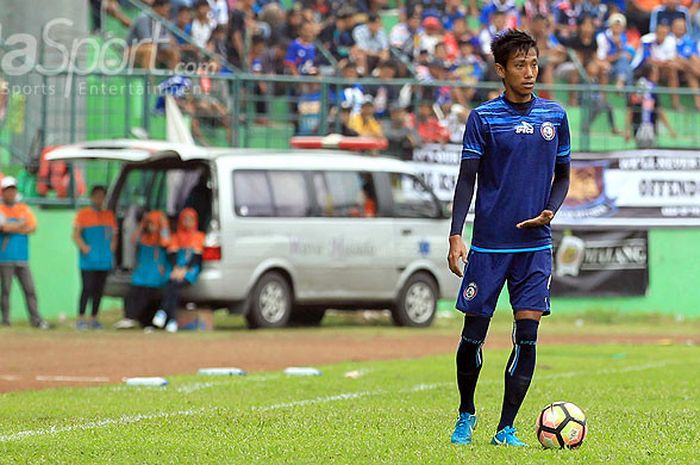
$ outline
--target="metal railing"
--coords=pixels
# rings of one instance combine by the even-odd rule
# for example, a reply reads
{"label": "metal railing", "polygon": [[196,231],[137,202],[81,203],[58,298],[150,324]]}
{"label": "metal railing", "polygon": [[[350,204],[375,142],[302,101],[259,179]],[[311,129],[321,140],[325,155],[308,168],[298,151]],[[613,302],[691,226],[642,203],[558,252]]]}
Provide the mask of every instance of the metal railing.
{"label": "metal railing", "polygon": [[[360,85],[365,92],[382,87],[391,100],[385,102],[380,121],[387,121],[387,106],[398,99],[415,113],[422,102],[432,103],[444,95],[471,97],[467,106],[472,107],[501,91],[501,83],[483,82],[473,85],[452,81],[425,82],[412,79],[384,81],[369,78],[351,81],[336,77],[287,76],[239,73],[213,76],[186,75],[188,90],[175,100],[191,126],[196,141],[203,145],[278,149],[287,148],[293,135],[324,135],[339,131],[342,126],[338,102],[357,93],[353,89]],[[174,77],[168,71],[134,69],[120,74],[60,75],[48,76],[32,71],[26,82],[41,82],[49,90],[41,101],[41,107],[30,115],[24,114],[22,90],[9,90],[6,122],[0,129],[0,141],[12,154],[12,166],[2,168],[10,172],[26,168],[37,155],[13,149],[28,146],[38,137],[38,148],[80,140],[145,137],[160,139],[165,137],[165,116],[162,110],[163,84]],[[628,114],[628,97],[641,91],[635,87],[619,88],[582,83],[577,85],[539,85],[537,91],[561,102],[568,111],[572,137],[572,146],[575,151],[604,151],[636,147],[633,135],[627,141],[624,136]],[[661,109],[667,116],[673,132],[659,124],[657,146],[665,148],[700,148],[700,112],[671,110],[670,95],[681,95],[681,103],[692,109],[692,97],[698,93],[690,89],[671,89],[659,87],[654,89]],[[86,185],[108,182],[117,171],[111,164],[85,168]],[[42,121],[40,133],[24,133],[21,124],[24,118],[38,118]],[[65,108],[66,99],[72,102],[67,112],[58,114],[54,108]]]}

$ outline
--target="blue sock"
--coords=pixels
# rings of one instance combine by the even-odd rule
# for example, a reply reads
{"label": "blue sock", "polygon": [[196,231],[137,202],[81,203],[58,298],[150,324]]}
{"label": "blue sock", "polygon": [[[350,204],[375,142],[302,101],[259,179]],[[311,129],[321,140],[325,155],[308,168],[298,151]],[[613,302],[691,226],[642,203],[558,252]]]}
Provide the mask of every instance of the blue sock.
{"label": "blue sock", "polygon": [[515,320],[513,337],[514,347],[511,353],[505,373],[505,390],[500,421],[497,430],[501,430],[507,426],[512,426],[519,409],[525,397],[533,376],[536,362],[536,342],[539,322],[531,319]]}

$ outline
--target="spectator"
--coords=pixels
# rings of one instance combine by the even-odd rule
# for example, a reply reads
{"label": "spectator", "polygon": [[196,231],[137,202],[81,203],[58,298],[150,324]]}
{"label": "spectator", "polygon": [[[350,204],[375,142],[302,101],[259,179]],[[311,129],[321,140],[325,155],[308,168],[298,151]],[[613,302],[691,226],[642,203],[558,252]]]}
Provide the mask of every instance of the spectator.
{"label": "spectator", "polygon": [[286,12],[276,3],[268,3],[262,10],[259,15],[259,21],[267,26],[265,26],[270,32],[269,37],[267,37],[266,41],[271,48],[275,47],[286,39],[284,35],[286,27]]}
{"label": "spectator", "polygon": [[463,142],[464,129],[470,112],[467,108],[459,104],[455,104],[451,106],[450,111],[445,121],[445,124],[449,133],[449,140],[451,143],[460,144]]}
{"label": "spectator", "polygon": [[[584,0],[560,0],[555,3],[553,8],[554,18],[554,27],[558,37],[568,37],[572,35],[576,28],[578,18],[582,16],[584,9]],[[535,21],[538,19],[535,16]]]}
{"label": "spectator", "polygon": [[229,42],[227,38],[227,27],[219,25],[212,31],[212,34],[206,48],[212,53],[220,55],[224,57],[228,57],[229,48],[228,46]]}
{"label": "spectator", "polygon": [[419,32],[419,52],[425,50],[429,55],[433,55],[435,51],[435,46],[439,43],[443,41],[443,29],[441,21],[438,18],[431,16],[424,18],[422,24],[423,30]]}
{"label": "spectator", "polygon": [[[192,8],[183,5],[177,12],[175,20],[175,25],[187,36],[192,36]],[[198,51],[196,47],[188,42],[182,37],[176,36],[175,40],[179,48],[180,58],[186,62],[196,62],[198,58]],[[225,58],[226,54],[223,55]]]}
{"label": "spectator", "polygon": [[442,22],[444,29],[449,31],[453,29],[454,23],[457,19],[461,19],[466,18],[467,13],[466,8],[463,4],[462,0],[446,0],[444,12],[442,16]]}
{"label": "spectator", "polygon": [[627,43],[627,37],[625,31],[627,22],[625,16],[619,13],[613,13],[608,20],[608,28],[598,33],[596,37],[597,45],[597,56],[599,60],[605,62],[609,68],[609,73],[602,76],[601,84],[608,84],[611,74],[614,79],[617,87],[620,88],[632,82],[632,69],[631,65],[632,53]]}
{"label": "spectator", "polygon": [[360,112],[352,115],[348,125],[351,129],[355,130],[360,136],[375,137],[379,138],[384,137],[382,127],[374,116],[374,103],[371,95],[366,95],[362,104]]}
{"label": "spectator", "polygon": [[[135,20],[127,38],[127,42],[133,55],[133,61],[142,68],[151,69],[155,68],[157,64],[163,64],[169,69],[174,69],[179,61],[179,50],[173,37],[163,25],[143,12]],[[152,8],[156,14],[166,19],[170,17],[170,0],[154,0]]]}
{"label": "spectator", "polygon": [[431,102],[427,100],[422,100],[419,105],[418,112],[415,118],[415,126],[423,142],[440,143],[446,143],[449,141],[450,135],[446,128],[440,125],[438,118],[435,115]]}
{"label": "spectator", "polygon": [[626,9],[622,12],[628,21],[631,28],[636,29],[640,35],[648,34],[649,30],[651,13],[655,7],[659,6],[660,0],[629,0],[625,2]]}
{"label": "spectator", "polygon": [[357,61],[359,58],[359,53],[353,36],[353,32],[355,28],[354,11],[351,7],[343,7],[338,13],[334,21],[329,24],[321,33],[319,37],[321,41],[324,45],[337,60],[341,60],[351,58]]}
{"label": "spectator", "polygon": [[340,115],[341,135],[351,137],[355,137],[360,136],[358,132],[349,126],[351,117],[352,104],[348,101],[343,101],[340,106]]}
{"label": "spectator", "polygon": [[184,288],[196,282],[201,268],[205,234],[198,230],[198,214],[193,208],[184,208],[179,215],[177,228],[168,247],[168,260],[172,270],[164,290],[160,308],[156,313],[152,321],[153,325],[160,328],[165,328],[167,332],[172,333],[177,332],[178,328],[176,317],[176,313],[179,303],[181,293]]}
{"label": "spectator", "polygon": [[[199,78],[197,85],[193,93],[193,100],[195,116],[192,120],[192,134],[204,145],[212,145],[204,135],[201,128],[203,124],[213,127],[224,127],[227,142],[231,142],[233,137],[229,104],[230,100],[227,82],[221,79],[213,79],[208,75],[203,74]],[[214,62],[210,62],[207,67],[213,75],[218,71],[218,64]]]}
{"label": "spectator", "polygon": [[[399,93],[398,87],[387,82],[376,86],[369,91],[374,95],[375,116],[382,118],[387,115],[390,104],[398,99]],[[398,64],[393,60],[387,60],[380,63],[375,70],[377,78],[384,81],[391,81],[397,76],[398,70]]]}
{"label": "spectator", "polygon": [[583,10],[577,21],[579,24],[583,17],[588,17],[592,18],[595,30],[599,30],[603,28],[605,24],[605,20],[611,12],[608,4],[600,0],[585,0],[583,6]]}
{"label": "spectator", "polygon": [[455,61],[459,54],[459,40],[471,38],[467,25],[465,17],[455,18],[452,24],[453,25],[452,29],[443,36],[443,42],[445,45],[447,53],[445,60],[451,63]]}
{"label": "spectator", "polygon": [[[597,50],[598,46],[595,36],[595,30],[594,19],[590,16],[583,16],[579,21],[577,33],[566,39],[562,38],[562,44],[567,47],[573,50],[581,66],[585,69],[587,76],[592,82],[597,83],[609,72],[609,66],[607,62],[599,59],[597,56]],[[572,62],[561,64],[555,73],[562,77],[572,84],[580,83],[579,70]],[[569,105],[577,105],[577,92],[570,92],[569,97]]]}
{"label": "spectator", "polygon": [[673,138],[677,137],[677,133],[671,125],[666,115],[658,104],[658,98],[654,91],[658,75],[658,69],[650,64],[644,64],[641,70],[642,77],[637,82],[638,91],[630,94],[628,98],[628,108],[626,122],[625,141],[629,141],[634,136],[637,148],[650,148],[655,146],[658,129],[658,121],[662,122]]}
{"label": "spectator", "polygon": [[481,10],[480,18],[480,22],[484,27],[492,23],[493,16],[498,13],[503,14],[504,24],[504,28],[517,28],[519,21],[519,14],[515,0],[492,0],[484,2],[485,3]]}
{"label": "spectator", "polygon": [[417,53],[416,47],[418,42],[420,24],[421,18],[420,13],[416,11],[412,11],[405,22],[397,23],[391,30],[389,38],[390,46],[400,51],[403,55],[412,59]]}
{"label": "spectator", "polygon": [[90,0],[92,23],[92,31],[102,31],[102,12],[114,17],[116,19],[125,27],[130,28],[132,23],[130,18],[122,11],[118,1],[116,0]]}
{"label": "spectator", "polygon": [[227,0],[207,0],[210,7],[210,11],[209,15],[214,25],[214,27],[219,26],[227,26],[229,22],[229,10]]}
{"label": "spectator", "polygon": [[507,23],[507,18],[504,12],[497,10],[491,15],[489,24],[484,28],[481,31],[479,35],[479,41],[481,45],[481,53],[486,57],[492,57],[491,48],[491,43],[495,36],[506,30],[508,28]]}
{"label": "spectator", "polygon": [[686,30],[690,30],[691,24],[691,19],[690,14],[687,8],[681,5],[679,0],[664,0],[662,5],[658,6],[652,10],[650,17],[649,30],[651,33],[656,32],[657,26],[662,23],[671,24],[677,19],[683,19],[686,23]]}
{"label": "spectator", "polygon": [[453,75],[462,82],[470,86],[457,89],[458,93],[455,96],[455,100],[462,105],[467,106],[473,98],[476,92],[475,85],[480,82],[484,75],[484,64],[481,58],[476,52],[474,45],[479,40],[473,39],[470,40],[465,38],[459,41],[459,55],[456,59],[453,66]]}
{"label": "spectator", "polygon": [[190,33],[195,44],[201,48],[206,48],[213,31],[216,23],[211,20],[210,15],[211,8],[207,0],[199,0],[195,7],[195,16],[191,24]]}
{"label": "spectator", "polygon": [[314,43],[316,36],[316,26],[312,23],[306,22],[301,25],[299,38],[293,41],[288,47],[285,62],[289,74],[296,76],[303,75],[316,74],[316,69],[314,65],[316,54],[316,47]]}
{"label": "spectator", "polygon": [[[546,85],[550,85],[554,83],[554,72],[556,68],[566,60],[568,56],[566,50],[560,43],[551,30],[551,26],[547,17],[543,16],[536,16],[532,22],[530,32],[537,43],[539,51],[539,81]],[[544,98],[552,98],[548,91],[545,90],[541,91]]]}
{"label": "spectator", "polygon": [[[132,274],[131,287],[125,302],[125,317],[115,324],[115,329],[130,329],[136,327],[149,303],[157,297],[158,291],[167,282],[169,275],[169,265],[167,257],[167,248],[170,244],[171,238],[167,217],[160,211],[150,211],[142,220],[138,229],[134,233],[131,239],[137,246],[136,266]],[[150,322],[150,317],[146,321]]]}
{"label": "spectator", "polygon": [[300,29],[304,20],[302,14],[301,4],[294,4],[287,14],[287,18],[284,35],[288,40],[294,40],[298,38]]}
{"label": "spectator", "polygon": [[48,329],[49,325],[42,319],[37,309],[37,299],[31,271],[28,264],[29,258],[29,243],[28,236],[36,231],[36,219],[30,208],[25,204],[17,201],[18,196],[16,179],[10,176],[5,176],[0,182],[2,201],[0,207],[0,266],[2,326],[10,326],[10,297],[13,278],[17,277],[25,297],[26,307],[33,327],[41,329]]}
{"label": "spectator", "polygon": [[[677,55],[673,65],[688,84],[690,88],[696,89],[699,87],[700,69],[700,58],[696,41],[690,37],[686,29],[686,22],[684,18],[676,18],[672,24],[672,33],[676,40],[677,48]],[[700,110],[700,95],[695,95],[694,100],[696,109]]]}
{"label": "spectator", "polygon": [[[253,11],[253,0],[237,0],[236,4],[236,8],[231,11],[229,23],[230,26],[229,31],[230,42],[228,47],[229,53],[228,59],[234,66],[243,67],[244,63],[244,59],[245,41],[250,28],[255,29],[254,26],[255,13]],[[256,33],[253,29],[250,33]]]}
{"label": "spectator", "polygon": [[360,63],[369,74],[381,60],[388,60],[390,56],[388,39],[383,29],[381,18],[378,14],[371,13],[366,24],[357,26],[353,32],[353,37],[358,48],[362,53],[361,60]]}
{"label": "spectator", "polygon": [[[672,65],[675,61],[677,53],[676,46],[676,39],[670,32],[670,26],[665,21],[657,25],[656,32],[651,32],[642,37],[641,43],[636,55],[632,63],[632,68],[637,69],[643,64],[647,63],[658,68],[660,72],[657,77],[660,76],[667,84],[670,88],[677,88],[679,84],[678,79],[678,70]],[[673,107],[680,110],[680,102],[678,93],[673,93],[671,95]]]}
{"label": "spectator", "polygon": [[548,17],[551,21],[553,18],[551,7],[551,2],[544,0],[525,0],[522,9],[522,14],[524,18],[523,22],[526,29],[529,29],[529,26],[536,15],[540,15]]}
{"label": "spectator", "polygon": [[407,114],[404,108],[397,104],[392,104],[389,110],[390,119],[381,121],[383,132],[388,141],[388,146],[387,153],[405,160],[412,160],[413,154],[413,150],[421,144],[421,140],[415,128],[411,127]]}
{"label": "spectator", "polygon": [[[253,37],[251,44],[251,51],[248,58],[248,67],[253,75],[269,75],[274,74],[274,49],[268,48],[265,40],[260,34]],[[255,82],[254,92],[256,103],[255,102],[257,117],[256,124],[267,125],[269,122],[266,115],[268,114],[268,100],[271,94],[271,90],[270,83],[260,80]]]}
{"label": "spectator", "polygon": [[360,112],[365,96],[365,90],[361,83],[357,82],[359,76],[356,64],[352,61],[347,61],[342,66],[341,71],[343,79],[354,84],[344,88],[341,92],[340,100],[343,102],[347,102],[350,104],[353,114]]}
{"label": "spectator", "polygon": [[[116,219],[113,212],[104,208],[105,204],[106,188],[102,186],[94,186],[90,195],[91,205],[80,210],[76,216],[73,231],[73,239],[79,249],[79,263],[82,281],[82,288],[79,303],[79,318],[77,324],[78,330],[103,328],[97,318],[100,304],[109,271],[113,269],[113,254],[116,249],[118,229]],[[90,324],[84,320],[88,299],[92,304]]]}

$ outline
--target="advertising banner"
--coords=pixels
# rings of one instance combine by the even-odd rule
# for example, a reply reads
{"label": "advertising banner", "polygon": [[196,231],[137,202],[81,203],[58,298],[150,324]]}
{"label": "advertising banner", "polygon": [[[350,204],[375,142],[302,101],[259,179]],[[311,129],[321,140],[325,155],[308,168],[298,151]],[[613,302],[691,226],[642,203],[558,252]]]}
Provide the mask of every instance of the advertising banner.
{"label": "advertising banner", "polygon": [[554,259],[551,286],[552,295],[556,297],[623,296],[636,296],[645,294],[648,286],[648,240],[646,231],[593,231],[576,230],[567,232],[554,231]]}

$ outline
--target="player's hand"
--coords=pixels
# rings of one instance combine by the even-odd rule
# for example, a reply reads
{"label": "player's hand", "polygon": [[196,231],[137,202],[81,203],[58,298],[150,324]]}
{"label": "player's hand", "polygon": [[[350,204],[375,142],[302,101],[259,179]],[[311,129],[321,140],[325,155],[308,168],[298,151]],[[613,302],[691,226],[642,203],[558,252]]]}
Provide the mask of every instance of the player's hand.
{"label": "player's hand", "polygon": [[538,217],[533,218],[522,222],[517,224],[516,228],[520,229],[524,229],[540,227],[546,225],[550,223],[554,216],[553,212],[549,210],[543,210]]}
{"label": "player's hand", "polygon": [[85,244],[81,246],[80,245],[81,252],[85,255],[86,255],[90,252],[91,248],[89,245]]}
{"label": "player's hand", "polygon": [[463,277],[463,265],[467,263],[468,254],[466,246],[461,236],[459,235],[453,235],[449,237],[450,248],[447,259],[450,271],[460,278]]}

